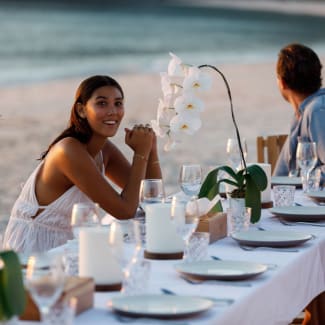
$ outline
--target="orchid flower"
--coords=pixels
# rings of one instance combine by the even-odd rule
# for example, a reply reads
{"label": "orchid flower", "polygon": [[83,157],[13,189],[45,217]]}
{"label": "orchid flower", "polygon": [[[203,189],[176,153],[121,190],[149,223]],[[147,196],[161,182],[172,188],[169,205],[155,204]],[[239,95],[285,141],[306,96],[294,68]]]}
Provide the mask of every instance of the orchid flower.
{"label": "orchid flower", "polygon": [[170,122],[170,129],[172,133],[183,133],[188,135],[192,135],[197,131],[199,130],[202,124],[202,123],[198,114],[189,114],[185,112],[183,114],[179,114],[174,117]]}
{"label": "orchid flower", "polygon": [[199,113],[203,111],[204,111],[204,103],[198,98],[190,93],[186,93],[188,94],[184,94],[181,96],[177,97],[174,103],[174,106],[177,113],[181,114],[182,112],[195,113]]}
{"label": "orchid flower", "polygon": [[174,54],[170,52],[171,59],[169,63],[167,71],[168,71],[168,75],[171,77],[184,77],[184,75],[182,65],[182,60]]}
{"label": "orchid flower", "polygon": [[184,79],[183,84],[184,91],[191,91],[208,90],[211,88],[212,82],[211,77],[207,74],[202,72],[199,68],[195,67],[189,67],[187,75]]}

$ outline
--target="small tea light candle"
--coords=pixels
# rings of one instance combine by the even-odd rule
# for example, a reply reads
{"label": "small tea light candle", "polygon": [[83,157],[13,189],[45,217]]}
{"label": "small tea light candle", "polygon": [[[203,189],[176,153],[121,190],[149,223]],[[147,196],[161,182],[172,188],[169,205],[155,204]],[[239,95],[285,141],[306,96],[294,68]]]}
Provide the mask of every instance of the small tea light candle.
{"label": "small tea light candle", "polygon": [[[80,228],[79,239],[79,276],[93,277],[95,281],[96,285],[106,285],[120,283],[122,280],[122,269],[112,251],[108,240],[109,238],[108,229],[98,227]],[[118,246],[116,249],[121,252],[123,248]],[[122,245],[122,241],[117,241],[118,245]]]}
{"label": "small tea light candle", "polygon": [[146,251],[154,253],[173,253],[182,252],[184,247],[184,243],[181,237],[176,232],[175,226],[171,220],[171,204],[163,203],[157,203],[155,204],[150,204],[146,206]]}

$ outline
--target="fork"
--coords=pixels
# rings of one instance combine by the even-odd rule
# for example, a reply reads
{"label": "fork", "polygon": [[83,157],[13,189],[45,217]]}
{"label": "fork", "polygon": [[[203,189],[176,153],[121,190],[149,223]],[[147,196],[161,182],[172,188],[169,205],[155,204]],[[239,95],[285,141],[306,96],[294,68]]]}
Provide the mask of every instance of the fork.
{"label": "fork", "polygon": [[250,287],[253,285],[250,283],[246,282],[242,282],[226,281],[211,279],[204,280],[198,279],[192,277],[186,276],[182,276],[183,279],[187,282],[194,285],[201,284],[206,281],[212,281],[220,284],[226,286],[246,287]]}
{"label": "fork", "polygon": [[325,223],[321,223],[307,222],[302,221],[292,222],[287,221],[281,218],[279,218],[279,220],[283,225],[294,226],[298,224],[299,225],[306,225],[320,227],[325,227]]}
{"label": "fork", "polygon": [[[206,297],[202,297],[210,300],[216,303],[219,303],[227,305],[230,305],[235,302],[234,301],[233,299],[223,298]],[[161,288],[162,293],[169,295],[178,295],[175,292],[169,289],[163,288]]]}
{"label": "fork", "polygon": [[261,249],[265,250],[269,250],[281,252],[299,252],[299,250],[298,249],[284,248],[276,247],[260,246],[256,246],[252,247],[252,246],[239,245],[240,248],[246,251],[251,251]]}

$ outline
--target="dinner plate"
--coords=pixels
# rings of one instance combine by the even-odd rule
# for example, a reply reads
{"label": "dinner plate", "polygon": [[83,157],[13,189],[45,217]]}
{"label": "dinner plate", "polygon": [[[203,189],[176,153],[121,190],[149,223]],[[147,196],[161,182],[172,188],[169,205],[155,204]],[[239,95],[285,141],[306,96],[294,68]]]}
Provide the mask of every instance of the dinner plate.
{"label": "dinner plate", "polygon": [[270,212],[273,214],[289,221],[311,221],[309,222],[325,220],[325,206],[291,206],[289,207],[275,207],[270,209]]}
{"label": "dinner plate", "polygon": [[113,310],[121,314],[139,317],[139,316],[163,318],[189,317],[207,310],[213,306],[213,302],[206,298],[190,296],[170,295],[136,295],[134,296],[119,296],[111,299],[108,304]]}
{"label": "dinner plate", "polygon": [[325,191],[309,191],[311,192],[307,192],[306,195],[312,199],[317,202],[324,203],[325,203]]}
{"label": "dinner plate", "polygon": [[249,278],[255,276],[264,272],[267,270],[267,266],[263,264],[245,261],[225,260],[206,260],[208,261],[203,261],[184,263],[176,264],[175,269],[181,274],[201,279],[231,280],[241,280]]}
{"label": "dinner plate", "polygon": [[274,176],[272,177],[271,178],[271,184],[272,186],[277,185],[293,185],[297,187],[295,188],[301,188],[302,186],[302,182],[300,177],[279,176]]}
{"label": "dinner plate", "polygon": [[256,246],[273,247],[291,247],[299,245],[311,239],[312,235],[304,233],[292,231],[244,231],[242,232],[238,232],[231,235],[233,239],[243,245],[253,246],[258,247]]}

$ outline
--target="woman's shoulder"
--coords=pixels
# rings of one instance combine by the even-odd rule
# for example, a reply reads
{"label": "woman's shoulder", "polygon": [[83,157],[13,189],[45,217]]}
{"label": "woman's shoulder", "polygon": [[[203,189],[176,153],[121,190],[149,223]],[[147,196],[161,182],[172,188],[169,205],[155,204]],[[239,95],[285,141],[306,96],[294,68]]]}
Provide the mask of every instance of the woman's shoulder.
{"label": "woman's shoulder", "polygon": [[83,153],[87,155],[87,151],[85,145],[83,144],[77,139],[70,137],[66,137],[57,142],[51,149],[49,153],[50,156],[58,157],[69,156],[76,157],[76,154],[79,158]]}

